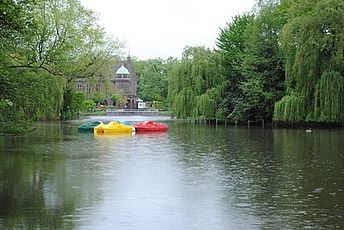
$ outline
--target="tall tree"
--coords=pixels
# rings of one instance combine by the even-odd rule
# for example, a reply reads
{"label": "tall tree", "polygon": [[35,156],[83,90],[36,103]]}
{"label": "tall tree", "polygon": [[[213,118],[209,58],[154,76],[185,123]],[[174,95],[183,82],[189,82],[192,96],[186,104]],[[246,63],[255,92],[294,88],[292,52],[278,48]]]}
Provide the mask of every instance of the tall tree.
{"label": "tall tree", "polygon": [[247,51],[245,40],[245,32],[248,26],[252,23],[254,19],[253,15],[246,14],[240,15],[234,17],[231,23],[227,23],[225,28],[220,29],[220,33],[216,43],[219,49],[219,53],[223,56],[223,65],[225,69],[225,73],[226,77],[229,82],[229,86],[221,103],[222,117],[229,118],[237,120],[242,120],[241,111],[244,110],[240,107],[245,104],[243,97],[244,96],[240,87],[241,83],[244,79],[242,67],[244,56]]}
{"label": "tall tree", "polygon": [[283,56],[280,50],[280,33],[282,28],[285,23],[285,12],[280,10],[278,0],[270,1],[261,0],[257,2],[255,14],[246,14],[237,16],[223,29],[221,29],[217,43],[220,53],[224,54],[225,60],[224,64],[230,84],[228,89],[221,105],[224,112],[224,117],[234,120],[241,121],[261,119],[268,121],[272,121],[274,110],[274,103],[284,95],[284,79]]}
{"label": "tall tree", "polygon": [[343,58],[344,46],[344,2],[340,0],[318,0],[310,2],[303,0],[295,1],[284,1],[282,5],[286,8],[290,17],[289,21],[284,27],[282,33],[282,43],[283,49],[286,55],[286,79],[287,95],[282,98],[275,106],[275,119],[280,121],[295,122],[311,121],[326,122],[343,122],[344,116],[344,83],[343,74],[344,62]]}
{"label": "tall tree", "polygon": [[105,39],[105,33],[103,29],[96,24],[97,21],[92,11],[85,8],[76,0],[69,1],[65,0],[61,1],[53,0],[50,1],[36,0],[28,14],[32,16],[32,20],[34,24],[33,28],[28,28],[28,33],[22,34],[18,41],[8,44],[6,52],[7,56],[12,59],[12,64],[8,68],[42,69],[53,75],[58,75],[64,77],[68,82],[74,78],[91,76],[95,74],[109,58],[118,47],[118,44]]}
{"label": "tall tree", "polygon": [[183,52],[182,59],[172,70],[169,76],[168,93],[168,97],[170,102],[172,113],[175,117],[184,118],[192,117],[201,118],[215,118],[217,115],[219,103],[228,84],[228,82],[224,76],[224,70],[221,65],[222,59],[222,55],[212,51],[203,47],[186,47]]}
{"label": "tall tree", "polygon": [[262,5],[259,12],[256,16],[254,21],[247,28],[245,32],[245,38],[246,52],[243,59],[242,70],[244,79],[240,85],[240,88],[244,96],[245,106],[241,117],[248,119],[260,118],[270,122],[272,121],[274,109],[274,105],[284,94],[284,68],[283,57],[279,45],[280,41],[279,36],[282,28],[285,23],[283,12],[279,10],[277,5],[270,3],[267,5]]}
{"label": "tall tree", "polygon": [[138,60],[134,62],[135,66],[136,72],[138,76],[138,96],[145,101],[152,101],[161,102],[165,108],[167,108],[168,80],[168,74],[176,63],[177,63],[177,59],[171,57],[165,60],[160,58],[156,59],[152,59],[141,61]]}

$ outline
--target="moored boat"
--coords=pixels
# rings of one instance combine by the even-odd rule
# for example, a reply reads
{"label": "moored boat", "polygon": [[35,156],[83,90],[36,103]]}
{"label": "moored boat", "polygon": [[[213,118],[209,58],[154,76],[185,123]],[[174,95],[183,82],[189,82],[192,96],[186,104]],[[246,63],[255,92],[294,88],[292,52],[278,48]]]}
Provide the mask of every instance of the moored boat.
{"label": "moored boat", "polygon": [[136,132],[140,133],[145,132],[164,132],[168,131],[168,126],[162,123],[155,122],[151,121],[144,121],[146,122],[141,122],[134,125]]}
{"label": "moored boat", "polygon": [[135,130],[134,129],[133,126],[124,124],[118,121],[113,121],[106,124],[101,124],[95,127],[94,130],[94,134],[101,135],[113,134],[130,133]]}
{"label": "moored boat", "polygon": [[93,128],[99,125],[104,123],[100,122],[102,121],[96,120],[98,121],[92,121],[82,124],[78,127],[78,130],[82,132],[82,131],[87,132],[91,132],[95,129]]}

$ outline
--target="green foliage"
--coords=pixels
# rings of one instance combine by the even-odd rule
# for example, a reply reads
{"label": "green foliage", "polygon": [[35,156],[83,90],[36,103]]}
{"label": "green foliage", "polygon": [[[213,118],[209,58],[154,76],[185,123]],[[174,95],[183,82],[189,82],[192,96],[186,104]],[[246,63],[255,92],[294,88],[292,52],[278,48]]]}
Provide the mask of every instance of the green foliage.
{"label": "green foliage", "polygon": [[11,0],[4,0],[0,2],[0,35],[1,33],[0,39],[2,44],[6,43],[10,40],[15,40],[21,33],[25,33],[26,28],[33,26],[32,19],[28,13],[33,5],[35,0],[23,0],[19,1]]}
{"label": "green foliage", "polygon": [[78,0],[53,0],[49,1],[39,0],[25,0],[19,1],[7,0],[0,3],[0,101],[9,100],[14,104],[10,107],[1,105],[0,121],[9,121],[7,132],[13,127],[13,132],[17,132],[15,127],[21,123],[25,125],[35,120],[70,118],[77,116],[83,105],[82,98],[76,94],[72,94],[66,84],[77,78],[85,78],[102,75],[108,72],[111,58],[121,46],[120,42],[107,39],[103,29],[98,24],[93,12],[83,7]]}
{"label": "green foliage", "polygon": [[118,90],[114,92],[111,96],[111,100],[113,100],[115,104],[125,104],[127,102],[123,90]]}
{"label": "green foliage", "polygon": [[160,101],[153,101],[152,103],[152,107],[159,110],[164,110],[167,108],[165,108],[163,103]]}
{"label": "green foliage", "polygon": [[[288,95],[281,101],[287,101],[291,94],[298,94],[304,101],[304,108],[303,113],[299,115],[298,119],[302,121],[333,122],[343,122],[342,98],[343,78],[344,68],[343,64],[344,40],[344,2],[340,0],[319,0],[312,2],[299,0],[294,2],[286,2],[285,6],[290,17],[289,21],[284,27],[282,33],[282,47],[286,55],[286,83]],[[292,121],[290,116],[284,116],[280,110],[275,112],[275,120]],[[291,114],[292,110],[287,112]]]}
{"label": "green foliage", "polygon": [[9,76],[4,73],[0,76],[0,80],[6,89],[0,92],[0,113],[1,127],[6,127],[8,128],[0,132],[5,133],[10,132],[10,128],[13,127],[13,133],[17,133],[24,130],[33,120],[55,119],[59,119],[63,101],[63,96],[64,80],[57,77],[53,77],[47,78],[43,72],[43,75],[40,71],[34,72],[21,70],[16,72],[16,77]]}
{"label": "green foliage", "polygon": [[221,30],[217,43],[220,52],[224,57],[223,65],[226,70],[226,75],[230,84],[218,111],[219,116],[236,120],[259,119],[284,121],[293,123],[306,121],[329,122],[343,122],[343,99],[344,49],[344,2],[340,0],[321,0],[311,1],[303,0],[265,1],[258,1],[255,16],[245,15],[235,17],[231,23]]}
{"label": "green foliage", "polygon": [[283,84],[284,79],[283,58],[279,49],[279,33],[283,25],[282,14],[276,7],[277,2],[270,2],[260,1],[258,5],[260,7],[257,16],[247,14],[235,17],[231,23],[221,30],[217,43],[220,53],[224,56],[224,60],[223,64],[226,70],[226,76],[230,83],[227,91],[221,103],[221,117],[242,121],[258,119],[272,120],[274,103],[282,97],[284,89]]}
{"label": "green foliage", "polygon": [[78,77],[87,77],[95,75],[107,61],[120,44],[107,40],[103,29],[96,24],[97,21],[92,11],[85,8],[76,0],[69,1],[65,0],[60,1],[56,0],[49,1],[37,0],[31,6],[30,12],[26,12],[32,19],[33,26],[20,35],[19,40],[15,42],[8,42],[5,52],[11,59],[11,68],[19,68],[40,69],[44,70],[53,75],[63,76],[69,81]]}
{"label": "green foliage", "polygon": [[62,118],[65,119],[74,119],[79,117],[81,112],[86,110],[85,106],[85,102],[86,98],[84,93],[80,91],[76,91],[70,88],[64,91],[64,103],[62,113]]}
{"label": "green foliage", "polygon": [[314,101],[315,108],[314,109],[314,115],[313,119],[317,121],[326,122],[334,122],[343,121],[344,115],[344,77],[337,72],[327,72],[322,75],[315,88]]}
{"label": "green foliage", "polygon": [[221,108],[219,113],[221,118],[229,118],[235,120],[244,120],[246,111],[242,110],[242,105],[246,105],[243,98],[243,94],[240,88],[240,84],[244,79],[242,68],[243,63],[244,59],[244,55],[246,51],[245,36],[245,32],[248,26],[253,22],[254,18],[253,16],[248,14],[240,15],[233,18],[232,22],[227,24],[225,28],[220,29],[220,33],[217,41],[217,45],[219,49],[219,53],[223,55],[223,61],[222,65],[224,66],[226,78],[229,80],[229,84],[228,91],[224,93],[224,98],[222,98],[220,108]]}
{"label": "green foliage", "polygon": [[[59,112],[62,105],[62,100],[63,90],[65,83],[64,79],[56,77],[47,77],[46,74],[39,71],[34,72],[22,70],[8,72],[7,74],[3,73],[0,77],[2,83],[8,88],[0,93],[0,98],[7,99],[13,103],[13,106],[18,113],[22,113],[26,118],[35,120],[40,119],[53,119],[59,118]],[[16,77],[9,76],[7,75],[15,73]]]}
{"label": "green foliage", "polygon": [[85,100],[84,103],[84,111],[87,112],[94,110],[96,106],[96,102],[95,104],[94,100]]}
{"label": "green foliage", "polygon": [[98,104],[104,101],[106,98],[103,92],[94,92],[91,96],[92,100],[97,104]]}
{"label": "green foliage", "polygon": [[165,60],[159,58],[157,59],[151,59],[143,61],[134,61],[135,68],[138,78],[138,95],[142,100],[147,101],[154,101],[162,103],[161,107],[167,107],[168,83],[168,74],[177,62],[177,60],[173,58],[169,58]]}
{"label": "green foliage", "polygon": [[275,110],[274,119],[280,121],[287,121],[292,123],[304,121],[306,119],[304,115],[305,113],[305,97],[299,94],[292,93],[291,95],[284,96],[280,101],[275,104]]}
{"label": "green foliage", "polygon": [[241,79],[242,68],[241,68],[243,60],[243,55],[246,49],[245,41],[246,39],[244,35],[247,27],[249,25],[253,22],[254,18],[253,16],[248,14],[240,15],[234,17],[231,23],[227,23],[226,27],[220,29],[220,33],[216,43],[220,51],[223,55],[226,72],[230,81],[231,81],[231,85],[236,86],[237,82]]}
{"label": "green foliage", "polygon": [[246,112],[242,117],[249,119],[261,118],[268,121],[271,121],[273,116],[273,109],[275,102],[281,98],[284,93],[284,78],[283,57],[279,48],[279,34],[283,25],[284,25],[283,14],[279,11],[274,2],[270,2],[266,5],[261,7],[260,11],[253,22],[247,26],[245,33],[246,42],[245,43],[247,48],[243,59],[242,68],[244,79],[241,83],[239,88],[241,89],[245,103],[248,106],[243,107]]}
{"label": "green foliage", "polygon": [[171,107],[172,114],[179,118],[183,118],[194,117],[198,118],[202,117],[207,118],[215,118],[220,100],[228,84],[223,73],[223,67],[220,65],[222,56],[219,54],[202,47],[185,47],[183,54],[183,58],[180,63],[176,64],[169,75],[168,93],[168,97]]}

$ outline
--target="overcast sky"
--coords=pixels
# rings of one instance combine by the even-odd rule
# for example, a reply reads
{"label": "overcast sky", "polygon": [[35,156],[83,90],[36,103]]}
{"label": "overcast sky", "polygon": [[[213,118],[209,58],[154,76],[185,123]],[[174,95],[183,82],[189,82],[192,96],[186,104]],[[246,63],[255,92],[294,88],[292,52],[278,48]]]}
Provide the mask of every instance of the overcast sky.
{"label": "overcast sky", "polygon": [[83,5],[95,11],[100,19],[100,23],[106,30],[110,34],[126,42],[126,52],[130,51],[131,56],[135,56],[141,59],[155,58],[160,57],[165,59],[171,56],[180,58],[184,47],[187,45],[192,46],[205,46],[211,48],[215,46],[215,41],[218,36],[220,27],[224,27],[226,23],[231,21],[233,16],[252,10],[255,0],[120,0],[80,0]]}

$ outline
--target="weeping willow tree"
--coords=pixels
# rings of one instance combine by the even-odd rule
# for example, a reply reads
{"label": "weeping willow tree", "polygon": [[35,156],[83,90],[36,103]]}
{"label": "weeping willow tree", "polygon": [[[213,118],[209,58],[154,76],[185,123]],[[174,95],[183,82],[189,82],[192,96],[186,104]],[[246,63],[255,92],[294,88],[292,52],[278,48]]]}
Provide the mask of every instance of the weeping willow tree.
{"label": "weeping willow tree", "polygon": [[[13,134],[22,133],[32,128],[30,123],[35,120],[59,119],[63,103],[63,95],[65,83],[65,80],[56,76],[48,76],[43,70],[31,71],[21,69],[11,72],[11,74],[16,73],[16,78],[4,73],[0,77],[1,90],[0,95],[0,133],[9,133]],[[8,103],[1,103],[2,100]],[[1,98],[8,98],[4,100]]]}
{"label": "weeping willow tree", "polygon": [[168,98],[173,116],[180,118],[215,118],[219,103],[224,92],[225,92],[228,82],[224,79],[223,68],[220,63],[221,55],[203,47],[186,47],[183,52],[182,59],[172,70],[169,75],[168,94]]}
{"label": "weeping willow tree", "polygon": [[[60,119],[61,112],[63,103],[64,88],[66,84],[65,80],[59,77],[55,76],[51,76],[47,77],[45,73],[38,74],[30,72],[26,74],[23,77],[19,78],[19,85],[17,89],[15,104],[19,107],[16,111],[21,111],[24,113],[26,120],[56,120]],[[21,88],[25,85],[25,89]]]}
{"label": "weeping willow tree", "polygon": [[344,78],[337,72],[325,72],[321,77],[316,86],[315,90],[314,101],[315,99],[314,106],[314,117],[317,121],[324,122],[334,122],[343,121],[344,117]]}
{"label": "weeping willow tree", "polygon": [[284,1],[285,7],[286,5],[291,16],[290,20],[284,27],[282,33],[282,47],[286,54],[286,81],[287,93],[280,101],[275,104],[275,110],[274,119],[279,121],[294,122],[314,121],[319,122],[343,122],[343,100],[344,96],[343,87],[343,72],[344,62],[343,58],[344,44],[344,2],[341,0],[319,0],[310,2],[303,0],[295,1]]}

